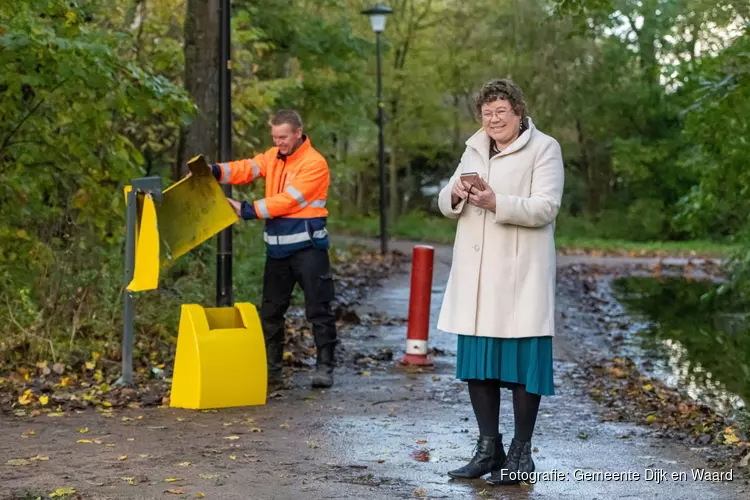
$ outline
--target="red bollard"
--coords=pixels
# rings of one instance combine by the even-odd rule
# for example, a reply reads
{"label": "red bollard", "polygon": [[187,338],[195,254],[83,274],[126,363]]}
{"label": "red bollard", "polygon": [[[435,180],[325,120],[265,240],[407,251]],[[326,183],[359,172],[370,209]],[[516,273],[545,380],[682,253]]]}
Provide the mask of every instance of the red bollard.
{"label": "red bollard", "polygon": [[432,366],[434,362],[427,357],[428,348],[428,340],[430,321],[430,307],[432,287],[434,256],[434,248],[430,246],[418,245],[413,248],[413,253],[409,313],[407,331],[406,354],[399,362],[404,365]]}

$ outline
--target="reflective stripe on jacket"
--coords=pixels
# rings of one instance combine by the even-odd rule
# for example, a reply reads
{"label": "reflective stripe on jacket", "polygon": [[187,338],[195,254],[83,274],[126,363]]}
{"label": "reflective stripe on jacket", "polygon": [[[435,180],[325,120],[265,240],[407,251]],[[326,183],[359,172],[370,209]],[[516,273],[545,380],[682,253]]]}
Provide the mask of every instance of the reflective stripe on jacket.
{"label": "reflective stripe on jacket", "polygon": [[262,177],[266,178],[265,197],[252,203],[242,202],[241,216],[245,219],[266,219],[264,234],[268,255],[274,258],[284,258],[301,249],[312,246],[325,249],[329,247],[326,219],[328,215],[326,204],[330,175],[327,163],[323,156],[312,147],[309,138],[304,137],[303,143],[289,156],[280,155],[276,146],[250,159],[220,163],[212,165],[214,176],[222,183],[245,184]]}

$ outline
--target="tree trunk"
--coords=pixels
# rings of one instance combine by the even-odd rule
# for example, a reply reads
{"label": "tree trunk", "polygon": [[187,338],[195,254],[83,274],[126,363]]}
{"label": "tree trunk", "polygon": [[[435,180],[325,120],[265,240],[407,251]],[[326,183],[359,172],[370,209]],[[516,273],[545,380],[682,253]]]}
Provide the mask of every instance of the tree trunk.
{"label": "tree trunk", "polygon": [[187,173],[186,161],[199,154],[204,155],[209,163],[217,161],[218,112],[219,108],[218,98],[219,88],[218,82],[219,60],[219,0],[187,0],[187,11],[184,25],[185,37],[185,86],[197,108],[197,114],[191,124],[183,129],[176,164],[173,173],[181,177]]}
{"label": "tree trunk", "polygon": [[389,204],[388,211],[388,220],[389,228],[392,232],[396,219],[397,221],[399,208],[398,177],[396,155],[396,141],[394,136],[392,136],[390,147],[389,170],[389,174],[388,178],[389,184],[389,195],[388,200]]}
{"label": "tree trunk", "polygon": [[576,119],[576,127],[577,135],[580,151],[580,165],[586,177],[587,195],[587,212],[592,216],[597,214],[600,208],[599,204],[598,189],[595,170],[589,157],[588,150],[588,145],[583,130],[582,124],[580,119]]}

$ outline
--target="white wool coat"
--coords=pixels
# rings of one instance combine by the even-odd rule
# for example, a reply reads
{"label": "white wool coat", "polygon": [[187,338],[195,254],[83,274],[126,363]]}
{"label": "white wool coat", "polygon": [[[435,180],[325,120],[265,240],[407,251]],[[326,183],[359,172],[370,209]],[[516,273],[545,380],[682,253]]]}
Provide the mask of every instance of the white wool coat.
{"label": "white wool coat", "polygon": [[[490,138],[482,129],[468,139],[458,167],[448,183],[439,194],[438,205],[444,216],[458,220],[450,275],[444,296],[437,326],[442,331],[465,335],[505,338],[518,338],[540,336],[554,336],[555,320],[556,253],[554,240],[555,220],[561,203],[564,181],[563,161],[560,146],[556,140],[536,129],[531,119],[526,117],[528,127],[510,146],[490,159]],[[477,172],[496,193],[496,209],[494,213],[461,201],[454,209],[451,205],[451,190],[461,173]]]}

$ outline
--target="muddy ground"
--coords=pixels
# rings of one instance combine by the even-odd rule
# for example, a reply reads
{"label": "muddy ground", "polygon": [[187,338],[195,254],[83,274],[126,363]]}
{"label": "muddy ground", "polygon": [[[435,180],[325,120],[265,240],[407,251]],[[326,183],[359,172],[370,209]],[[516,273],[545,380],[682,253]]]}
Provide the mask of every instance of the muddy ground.
{"label": "muddy ground", "polygon": [[[682,498],[733,499],[750,497],[750,485],[735,473],[732,481],[693,480],[693,471],[709,467],[701,454],[682,443],[654,437],[651,429],[626,423],[601,422],[601,408],[589,397],[587,376],[582,367],[593,354],[612,346],[612,336],[604,332],[596,313],[582,306],[575,282],[558,290],[558,334],[555,340],[556,396],[543,398],[533,443],[537,470],[557,473],[553,480],[509,487],[491,487],[483,481],[451,481],[444,473],[469,459],[477,432],[465,385],[455,380],[455,337],[434,330],[452,255],[449,247],[436,247],[430,345],[434,350],[434,369],[406,370],[396,363],[403,353],[409,289],[408,269],[389,278],[356,309],[361,323],[341,332],[343,364],[337,370],[335,387],[325,392],[308,389],[308,372],[294,373],[295,388],[259,407],[204,411],[157,408],[116,410],[109,418],[91,409],[58,417],[0,417],[0,498],[45,498],[59,488],[71,488],[83,499],[213,498],[219,499],[440,498]],[[514,431],[510,391],[503,392],[501,429],[507,445]],[[603,472],[621,472],[628,480],[593,480],[583,475]],[[560,267],[574,265],[587,257],[561,257]],[[618,268],[629,262],[603,261]],[[409,244],[399,249],[409,252]]]}

